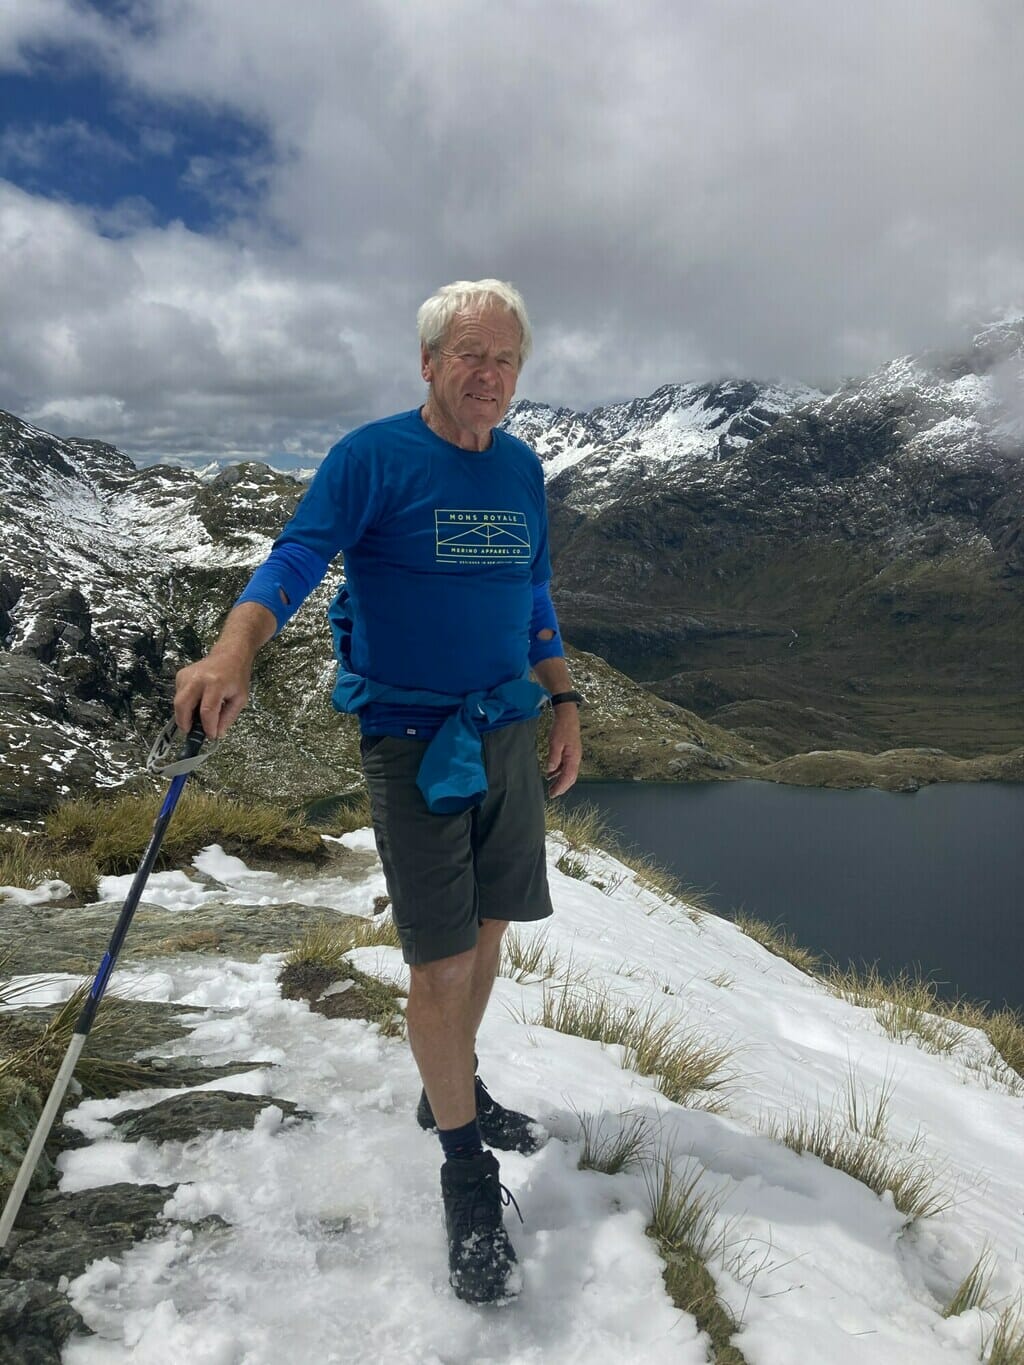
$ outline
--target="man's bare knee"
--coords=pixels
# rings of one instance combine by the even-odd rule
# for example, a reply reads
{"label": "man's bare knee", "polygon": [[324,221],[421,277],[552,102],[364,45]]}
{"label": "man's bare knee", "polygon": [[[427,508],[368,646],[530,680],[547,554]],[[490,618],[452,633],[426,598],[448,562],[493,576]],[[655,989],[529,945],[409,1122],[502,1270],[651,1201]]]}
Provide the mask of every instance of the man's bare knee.
{"label": "man's bare knee", "polygon": [[473,949],[428,963],[410,966],[410,993],[426,999],[443,998],[464,990],[472,978],[477,949]]}

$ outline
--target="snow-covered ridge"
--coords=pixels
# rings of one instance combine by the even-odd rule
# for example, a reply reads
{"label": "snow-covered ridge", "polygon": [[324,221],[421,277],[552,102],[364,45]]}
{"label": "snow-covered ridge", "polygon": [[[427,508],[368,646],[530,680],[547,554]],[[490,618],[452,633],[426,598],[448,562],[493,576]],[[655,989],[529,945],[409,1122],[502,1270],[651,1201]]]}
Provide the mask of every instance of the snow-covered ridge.
{"label": "snow-covered ridge", "polygon": [[538,450],[549,480],[585,462],[588,475],[600,466],[602,483],[617,482],[626,472],[643,473],[658,469],[673,473],[695,460],[718,460],[741,450],[787,412],[823,397],[820,391],[803,386],[762,385],[744,380],[718,383],[664,385],[646,398],[604,406],[583,414],[523,401],[513,404],[503,426]]}
{"label": "snow-covered ridge", "polygon": [[[420,1085],[407,1046],[360,1020],[326,1019],[278,992],[281,953],[246,962],[192,953],[121,967],[111,993],[186,1006],[188,1032],[167,1051],[211,1063],[274,1062],[204,1086],[279,1097],[313,1113],[300,1124],[268,1108],[250,1132],[212,1133],[187,1142],[120,1141],[109,1119],[125,1109],[148,1107],[172,1092],[153,1090],[82,1103],[66,1117],[92,1141],[60,1157],[62,1190],[92,1189],[119,1181],[178,1185],[165,1207],[166,1226],[121,1258],[97,1260],[68,1285],[69,1298],[96,1335],[66,1344],[65,1365],[118,1365],[151,1360],[277,1365],[283,1355],[298,1361],[575,1363],[579,1365],[705,1365],[708,1341],[667,1296],[655,1245],[646,1235],[650,1194],[637,1167],[612,1176],[579,1169],[581,1113],[612,1134],[637,1116],[681,1180],[696,1176],[723,1249],[708,1261],[717,1293],[741,1323],[734,1342],[752,1365],[975,1365],[998,1310],[973,1308],[947,1319],[943,1310],[985,1246],[990,1249],[992,1305],[1011,1304],[1024,1290],[1024,1110],[982,1034],[969,1030],[948,1056],[888,1038],[872,1012],[841,1000],[723,920],[662,902],[610,856],[589,850],[581,880],[558,871],[564,844],[554,835],[547,849],[555,917],[542,928],[556,974],[519,981],[500,975],[479,1037],[481,1072],[496,1098],[538,1116],[554,1139],[533,1157],[501,1153],[502,1178],[518,1200],[525,1222],[506,1215],[525,1278],[521,1298],[497,1312],[458,1303],[447,1286],[437,1144],[413,1119]],[[652,1078],[624,1066],[623,1051],[537,1024],[546,991],[563,989],[569,964],[576,988],[606,992],[618,1005],[654,1010],[701,1046],[728,1050],[721,1111],[669,1102]],[[769,1124],[816,1113],[849,1115],[851,1088],[864,1118],[882,1112],[886,1155],[922,1161],[949,1207],[927,1218],[910,1220],[884,1196],[808,1154],[797,1156],[765,1131]],[[172,912],[206,904],[285,906],[304,891],[330,914],[370,915],[384,882],[377,863],[357,877],[319,873],[300,889],[292,878],[255,871],[211,847],[189,869],[152,875],[146,899]],[[408,972],[395,948],[363,948],[352,954],[358,968],[406,985]],[[76,980],[62,976],[38,984],[36,1001],[67,998]],[[372,853],[372,834],[363,829],[341,841],[362,856]],[[218,1231],[194,1231],[185,1225],[215,1215],[224,1221]],[[113,878],[103,889],[115,901],[124,888]],[[215,892],[196,873],[217,878]]]}

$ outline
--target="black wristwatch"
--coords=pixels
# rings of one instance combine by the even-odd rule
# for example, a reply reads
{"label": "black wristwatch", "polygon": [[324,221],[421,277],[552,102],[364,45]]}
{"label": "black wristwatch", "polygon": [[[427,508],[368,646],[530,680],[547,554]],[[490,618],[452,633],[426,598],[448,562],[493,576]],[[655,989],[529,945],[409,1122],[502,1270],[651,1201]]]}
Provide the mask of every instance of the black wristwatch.
{"label": "black wristwatch", "polygon": [[578,707],[584,704],[584,698],[578,691],[570,690],[551,695],[550,699],[550,703],[553,708],[564,703],[575,703]]}

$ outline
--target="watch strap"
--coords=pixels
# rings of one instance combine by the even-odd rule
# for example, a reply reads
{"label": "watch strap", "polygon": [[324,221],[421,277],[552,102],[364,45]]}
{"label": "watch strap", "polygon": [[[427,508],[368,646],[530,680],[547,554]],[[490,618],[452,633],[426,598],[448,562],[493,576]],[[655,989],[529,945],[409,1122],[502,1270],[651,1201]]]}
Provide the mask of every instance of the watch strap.
{"label": "watch strap", "polygon": [[556,693],[551,695],[549,704],[553,707],[566,703],[575,703],[578,707],[583,705],[585,699],[578,691],[572,690]]}

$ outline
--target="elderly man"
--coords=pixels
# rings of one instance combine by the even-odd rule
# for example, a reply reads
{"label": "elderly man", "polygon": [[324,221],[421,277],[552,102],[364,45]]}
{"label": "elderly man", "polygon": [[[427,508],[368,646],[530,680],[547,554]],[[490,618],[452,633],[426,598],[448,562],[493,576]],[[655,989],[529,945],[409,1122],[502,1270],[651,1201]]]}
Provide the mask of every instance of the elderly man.
{"label": "elderly man", "polygon": [[538,1123],[495,1102],[476,1075],[475,1041],[498,967],[501,938],[509,921],[535,921],[551,915],[544,856],[544,789],[535,749],[538,710],[548,700],[553,708],[547,768],[551,797],[566,792],[576,779],[581,755],[577,694],[571,688],[550,595],[546,505],[541,467],[533,450],[498,427],[511,401],[532,340],[524,303],[517,290],[495,279],[446,285],[418,313],[422,376],[429,388],[423,407],[359,427],[333,446],[290,522],[233,608],[209,656],[179,672],[174,713],[184,730],[198,711],[208,736],[222,736],[246,703],[253,658],[323,578],[333,557],[344,551],[345,579],[330,611],[339,669],[333,704],[360,716],[362,760],[369,789],[375,834],[411,979],[407,1011],[409,1038],[424,1086],[416,1115],[422,1128],[438,1131],[445,1158],[441,1173],[452,1287],[471,1303],[504,1301],[518,1290],[515,1254],[504,1227],[498,1162],[488,1147],[531,1153],[548,1137]]}

